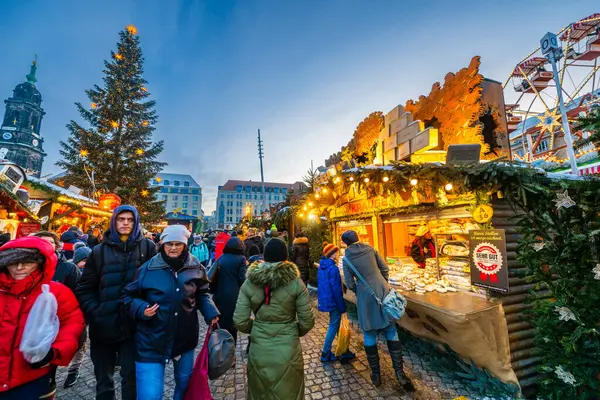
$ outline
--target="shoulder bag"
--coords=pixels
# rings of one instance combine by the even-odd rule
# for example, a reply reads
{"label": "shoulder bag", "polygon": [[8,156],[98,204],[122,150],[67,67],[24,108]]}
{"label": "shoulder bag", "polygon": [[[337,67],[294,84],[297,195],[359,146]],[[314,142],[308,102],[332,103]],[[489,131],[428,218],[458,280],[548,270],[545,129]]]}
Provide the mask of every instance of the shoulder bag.
{"label": "shoulder bag", "polygon": [[390,287],[388,292],[382,301],[368,284],[366,281],[347,257],[342,258],[350,268],[368,289],[379,305],[386,316],[393,320],[399,320],[404,314],[407,303],[406,298],[401,294],[397,292],[394,288]]}

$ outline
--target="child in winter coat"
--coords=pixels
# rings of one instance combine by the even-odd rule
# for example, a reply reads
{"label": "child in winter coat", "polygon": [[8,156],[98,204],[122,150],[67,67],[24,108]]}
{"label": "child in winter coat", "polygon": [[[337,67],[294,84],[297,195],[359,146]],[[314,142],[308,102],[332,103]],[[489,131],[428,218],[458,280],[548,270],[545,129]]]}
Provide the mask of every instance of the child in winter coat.
{"label": "child in winter coat", "polygon": [[190,245],[189,250],[190,254],[194,255],[202,264],[206,266],[210,257],[209,258],[209,253],[208,248],[201,235],[197,234],[193,236],[193,244]]}
{"label": "child in winter coat", "polygon": [[345,361],[355,358],[355,355],[349,350],[338,358],[331,351],[333,342],[339,330],[342,316],[346,311],[345,302],[343,298],[343,294],[341,276],[337,265],[337,261],[339,257],[339,248],[332,244],[325,242],[323,245],[323,253],[320,261],[318,273],[318,309],[322,312],[329,312],[329,326],[326,334],[321,357],[321,362],[328,362],[340,360]]}

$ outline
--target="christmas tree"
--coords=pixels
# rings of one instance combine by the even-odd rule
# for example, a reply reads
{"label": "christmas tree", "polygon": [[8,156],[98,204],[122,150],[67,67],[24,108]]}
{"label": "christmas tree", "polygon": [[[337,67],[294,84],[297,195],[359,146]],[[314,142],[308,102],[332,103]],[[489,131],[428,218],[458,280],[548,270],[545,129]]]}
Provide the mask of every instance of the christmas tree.
{"label": "christmas tree", "polygon": [[72,120],[67,126],[70,134],[66,142],[60,141],[62,159],[55,164],[67,172],[64,180],[66,184],[88,189],[89,197],[97,197],[104,193],[116,193],[121,199],[123,204],[131,204],[137,207],[144,221],[157,221],[164,213],[163,203],[155,200],[154,195],[158,189],[150,187],[149,183],[166,164],[156,160],[163,149],[163,141],[152,142],[152,134],[158,118],[154,109],[155,101],[147,100],[150,95],[146,87],[147,82],[143,77],[143,57],[136,28],[131,25],[119,33],[120,38],[116,52],[111,51],[111,59],[105,62],[103,88],[97,85],[86,91],[90,104],[86,107],[79,103],[75,104],[86,126]]}
{"label": "christmas tree", "polygon": [[581,148],[586,146],[592,143],[596,148],[600,146],[600,106],[596,105],[590,109],[590,111],[587,116],[579,119],[576,124],[576,128],[585,131],[589,132],[590,136],[586,139],[582,139],[576,143],[576,148]]}

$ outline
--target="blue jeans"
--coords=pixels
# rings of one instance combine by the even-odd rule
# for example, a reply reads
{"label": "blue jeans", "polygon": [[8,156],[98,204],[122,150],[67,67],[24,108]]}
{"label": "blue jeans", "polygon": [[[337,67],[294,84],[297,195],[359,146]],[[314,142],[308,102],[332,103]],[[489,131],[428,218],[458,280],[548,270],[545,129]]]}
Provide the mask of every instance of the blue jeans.
{"label": "blue jeans", "polygon": [[331,350],[333,342],[340,328],[341,320],[342,313],[337,310],[329,313],[329,326],[325,338],[323,349],[323,353],[329,353]]}
{"label": "blue jeans", "polygon": [[[152,363],[136,362],[137,392],[137,398],[145,400],[163,400],[164,385],[165,365],[160,363]],[[173,360],[174,375],[175,381],[175,388],[173,400],[183,400],[193,368],[194,362],[194,350],[182,354],[179,360]]]}
{"label": "blue jeans", "polygon": [[395,323],[391,323],[389,326],[380,330],[376,330],[364,331],[364,346],[373,346],[377,344],[377,338],[380,332],[385,335],[387,341],[399,341],[398,333],[396,328]]}

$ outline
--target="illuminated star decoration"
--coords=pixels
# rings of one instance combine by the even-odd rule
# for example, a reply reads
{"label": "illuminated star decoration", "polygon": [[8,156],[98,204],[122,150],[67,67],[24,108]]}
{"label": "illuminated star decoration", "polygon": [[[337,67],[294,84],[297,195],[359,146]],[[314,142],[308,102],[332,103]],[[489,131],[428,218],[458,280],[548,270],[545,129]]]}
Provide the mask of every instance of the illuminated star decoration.
{"label": "illuminated star decoration", "polygon": [[140,148],[141,149],[137,149],[136,152],[137,155],[142,155],[144,152],[144,150]]}
{"label": "illuminated star decoration", "polygon": [[145,197],[149,194],[149,191],[145,189],[144,188],[141,192],[141,195]]}
{"label": "illuminated star decoration", "polygon": [[554,127],[561,125],[560,119],[561,119],[560,115],[558,114],[557,110],[551,110],[541,115],[536,117],[541,121],[535,126],[541,128],[540,135],[543,135],[545,131],[552,133]]}
{"label": "illuminated star decoration", "polygon": [[158,177],[155,178],[155,179],[157,183],[160,183],[162,180],[162,178]]}
{"label": "illuminated star decoration", "polygon": [[98,107],[97,103],[93,102],[92,104],[91,102],[91,107],[92,109],[96,109]]}
{"label": "illuminated star decoration", "polygon": [[116,121],[111,121],[111,125],[113,128],[117,128],[118,126],[118,122]]}
{"label": "illuminated star decoration", "polygon": [[135,35],[137,34],[137,29],[133,24],[126,26],[126,29],[130,34]]}
{"label": "illuminated star decoration", "polygon": [[81,157],[85,157],[89,154],[88,150],[87,150],[84,149],[80,151],[80,155]]}
{"label": "illuminated star decoration", "polygon": [[569,208],[576,205],[576,203],[569,197],[568,192],[566,189],[563,193],[558,193],[556,198],[554,201],[557,208],[558,210],[562,207],[567,208]]}
{"label": "illuminated star decoration", "polygon": [[145,127],[149,125],[149,122],[146,120],[145,119],[142,123],[143,126]]}
{"label": "illuminated star decoration", "polygon": [[123,56],[119,53],[115,53],[114,57],[116,58],[114,59],[121,60],[123,59]]}
{"label": "illuminated star decoration", "polygon": [[144,92],[145,92],[148,90],[144,87],[143,87],[140,89]]}

